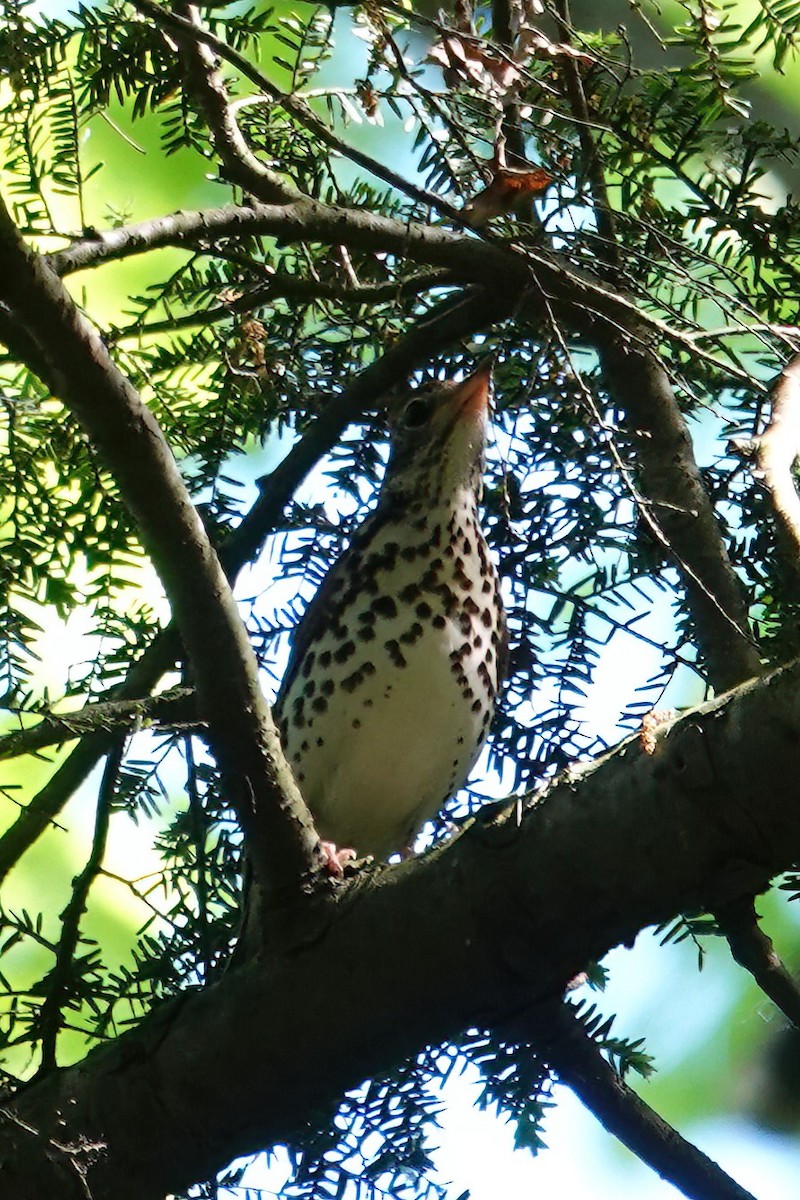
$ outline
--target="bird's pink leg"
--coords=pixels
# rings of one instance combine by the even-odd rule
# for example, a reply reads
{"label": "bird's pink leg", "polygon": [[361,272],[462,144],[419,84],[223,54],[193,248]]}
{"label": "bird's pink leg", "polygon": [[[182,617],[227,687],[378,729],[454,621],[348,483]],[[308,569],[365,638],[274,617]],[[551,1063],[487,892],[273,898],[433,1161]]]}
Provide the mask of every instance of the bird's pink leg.
{"label": "bird's pink leg", "polygon": [[344,873],[344,868],[347,863],[355,861],[358,856],[354,848],[337,848],[333,842],[321,840],[321,844],[326,860],[326,869],[329,874],[338,877],[342,877]]}

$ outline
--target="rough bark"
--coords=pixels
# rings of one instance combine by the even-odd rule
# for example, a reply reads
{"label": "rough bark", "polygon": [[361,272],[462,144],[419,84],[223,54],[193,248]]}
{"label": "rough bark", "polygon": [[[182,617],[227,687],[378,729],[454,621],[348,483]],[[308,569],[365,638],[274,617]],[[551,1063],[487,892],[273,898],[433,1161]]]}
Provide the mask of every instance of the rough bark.
{"label": "rough bark", "polygon": [[[727,695],[659,730],[653,753],[634,738],[595,764],[566,774],[518,817],[516,809],[492,809],[450,844],[404,864],[367,871],[275,922],[283,940],[211,986],[163,1007],[132,1032],[90,1054],[83,1062],[29,1087],[6,1107],[11,1116],[0,1133],[0,1192],[10,1200],[83,1196],[76,1160],[94,1200],[153,1200],[219,1168],[233,1157],[290,1136],[312,1110],[427,1043],[444,1039],[471,1025],[499,1024],[537,1000],[555,995],[582,965],[620,943],[630,943],[641,928],[697,906],[711,907],[760,890],[800,854],[800,806],[796,801],[800,754],[800,665],[795,664]],[[75,1153],[48,1148],[51,1139]]]}

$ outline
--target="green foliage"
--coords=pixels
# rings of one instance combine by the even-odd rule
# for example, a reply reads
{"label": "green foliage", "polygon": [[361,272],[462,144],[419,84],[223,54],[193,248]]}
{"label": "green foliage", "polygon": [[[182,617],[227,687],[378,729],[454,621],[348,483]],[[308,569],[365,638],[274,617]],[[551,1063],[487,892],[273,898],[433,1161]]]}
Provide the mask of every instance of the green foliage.
{"label": "green foliage", "polygon": [[[317,201],[447,228],[438,200],[460,205],[478,191],[509,107],[528,161],[553,173],[552,186],[533,212],[498,217],[484,236],[546,248],[619,290],[598,207],[596,168],[602,169],[624,259],[626,295],[657,331],[683,413],[712,444],[703,478],[720,516],[766,662],[779,664],[798,652],[798,599],[769,521],[763,489],[724,448],[729,437],[753,432],[762,401],[758,384],[784,361],[800,275],[800,210],[783,178],[798,167],[794,136],[751,117],[744,91],[768,52],[776,70],[790,70],[800,27],[800,4],[770,0],[745,22],[734,5],[684,3],[684,22],[663,33],[670,49],[663,68],[641,67],[628,37],[582,29],[576,39],[593,147],[589,154],[564,81],[569,55],[533,48],[505,83],[496,59],[443,73],[427,57],[433,44],[465,33],[394,5],[330,12],[307,5],[208,9],[207,29],[258,65],[273,84],[306,99],[313,121],[262,95],[227,63],[224,72],[246,143],[256,158]],[[490,762],[508,788],[529,788],[576,759],[605,749],[611,734],[587,718],[585,707],[606,654],[647,649],[654,666],[624,703],[619,726],[634,729],[665,691],[687,704],[706,688],[705,665],[673,561],[643,518],[635,446],[594,350],[560,323],[556,307],[548,323],[521,310],[482,336],[418,362],[416,378],[453,376],[489,344],[497,352],[497,439],[487,466],[485,501],[489,539],[501,566],[512,634],[510,678],[494,723]],[[112,261],[81,273],[72,289],[159,420],[218,545],[236,528],[253,499],[253,457],[276,438],[301,438],[356,375],[464,288],[439,268],[343,235],[342,246],[243,234],[234,227],[184,241],[174,255],[149,251],[143,277],[110,317],[94,291],[97,275],[117,269]],[[103,865],[104,841],[87,892],[88,925],[103,909],[93,885],[105,879],[136,903],[137,924],[106,944],[55,905],[41,912],[9,902],[0,916],[0,1027],[9,1073],[35,1070],[46,1037],[62,1062],[137,1021],[160,1000],[213,980],[225,964],[237,926],[240,837],[212,768],[188,737],[138,735],[128,746],[108,803],[111,831],[136,821],[150,827],[159,865],[127,878]],[[0,364],[0,539],[0,686],[10,724],[67,700],[98,698],[119,682],[156,635],[162,598],[152,589],[132,520],[87,439],[10,345]],[[101,121],[121,143],[133,196],[142,166],[132,139],[137,129],[211,178],[218,207],[242,203],[241,186],[230,183],[178,52],[180,40],[123,2],[81,5],[66,18],[42,15],[20,0],[0,12],[4,188],[22,229],[54,257],[95,233],[94,205],[111,174],[86,139]],[[426,1051],[387,1078],[366,1084],[307,1130],[293,1151],[292,1197],[437,1195],[424,1138],[438,1108],[433,1086],[464,1056],[483,1072],[482,1102],[514,1121],[517,1145],[539,1149],[552,1079],[530,1047],[472,1031],[456,1046]],[[272,676],[302,605],[371,503],[385,457],[385,422],[368,412],[322,462],[326,490],[303,490],[289,505],[253,588],[240,587],[243,613],[265,671]],[[94,629],[86,661],[51,679],[38,663],[38,614],[63,619],[88,608]],[[612,1036],[608,1020],[591,1006],[577,1015],[620,1073],[652,1069],[639,1041]],[[384,171],[370,175],[347,160],[348,144],[430,191],[427,202]],[[34,774],[5,788],[9,824],[40,785]],[[195,205],[178,175],[164,174],[165,212]],[[714,930],[693,915],[664,932],[664,941],[698,937]],[[666,598],[675,610],[675,628],[665,636],[648,623],[650,608]],[[457,798],[445,820],[484,800],[477,790]],[[128,223],[126,214],[110,212],[107,229]],[[652,37],[643,16],[635,41]],[[481,12],[474,32],[493,33]]]}

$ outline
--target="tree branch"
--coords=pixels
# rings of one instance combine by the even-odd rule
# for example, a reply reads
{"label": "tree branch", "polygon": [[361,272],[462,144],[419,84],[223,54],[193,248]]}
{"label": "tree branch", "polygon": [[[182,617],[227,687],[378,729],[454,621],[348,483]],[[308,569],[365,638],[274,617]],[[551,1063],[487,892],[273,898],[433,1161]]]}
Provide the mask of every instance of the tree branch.
{"label": "tree branch", "polygon": [[405,223],[362,210],[304,200],[288,206],[256,206],[177,213],[113,230],[104,231],[48,257],[47,262],[59,276],[165,246],[214,245],[220,237],[254,237],[265,233],[288,243],[316,241],[394,254],[453,272],[453,282],[483,286],[491,279],[503,279],[504,289],[522,301],[523,294],[533,316],[549,322],[555,312],[571,332],[585,336],[592,344],[622,337],[636,348],[651,347],[661,339],[690,350],[694,357],[754,390],[763,390],[759,382],[727,360],[701,350],[693,340],[694,332],[676,329],[667,322],[640,311],[634,300],[610,287],[584,269],[572,265],[562,254],[538,248],[487,240],[485,230],[480,238],[413,222]]}
{"label": "tree branch", "polygon": [[[617,240],[616,222],[609,198],[602,164],[599,159],[592,130],[593,126],[577,59],[569,54],[564,54],[561,60],[561,68],[584,160],[584,166],[591,188],[600,243],[597,248],[599,256],[618,269],[622,267],[622,261]],[[555,0],[555,18],[561,40],[567,47],[572,45],[572,27],[569,0]]]}
{"label": "tree branch", "polygon": [[196,703],[193,691],[187,688],[173,688],[154,697],[144,697],[132,700],[110,700],[105,702],[89,704],[82,708],[61,714],[47,713],[26,714],[41,717],[36,725],[0,736],[0,761],[39,751],[100,731],[108,733],[129,733],[140,725],[199,729],[203,727],[197,718]]}
{"label": "tree branch", "polygon": [[[417,202],[432,209],[459,225],[466,224],[459,210],[440,197],[411,183],[378,160],[350,145],[331,130],[301,98],[284,92],[265,76],[246,58],[213,34],[195,23],[165,9],[152,0],[131,0],[135,7],[152,18],[157,24],[180,35],[194,39],[234,66],[262,93],[269,96],[282,107],[322,143]],[[243,159],[236,168],[241,172]],[[253,190],[251,182],[247,189]]]}
{"label": "tree branch", "polygon": [[563,1004],[549,1003],[530,1015],[530,1030],[544,1058],[602,1125],[639,1158],[691,1200],[755,1200],[752,1194],[739,1185],[712,1160],[684,1138],[642,1099],[611,1066],[597,1045]]}
{"label": "tree branch", "polygon": [[304,199],[287,206],[258,204],[177,213],[97,233],[49,256],[48,263],[59,276],[162,247],[207,244],[213,248],[222,237],[276,236],[285,242],[325,242],[335,245],[343,243],[368,250],[395,253],[435,267],[453,268],[461,283],[485,283],[488,269],[523,267],[524,257],[513,248],[469,233],[454,233],[446,228],[415,222],[406,222],[365,210]]}
{"label": "tree branch", "polygon": [[115,342],[131,337],[144,336],[223,321],[237,314],[246,314],[273,298],[287,298],[309,303],[331,300],[341,304],[363,305],[394,302],[419,295],[425,291],[453,286],[459,282],[451,271],[423,272],[401,279],[371,284],[346,285],[276,272],[260,284],[232,300],[202,311],[146,323],[136,323],[117,329],[107,340]]}
{"label": "tree branch", "polygon": [[[293,183],[285,181],[280,175],[263,164],[251,150],[242,134],[212,51],[197,35],[204,33],[197,8],[192,4],[182,2],[183,16],[177,13],[169,14],[193,31],[190,36],[181,36],[182,57],[187,69],[187,81],[189,89],[196,99],[212,135],[214,146],[228,178],[265,203],[289,203],[301,198],[302,194]],[[157,21],[161,14],[155,5],[148,9],[148,4],[134,1],[135,6],[150,12]]]}
{"label": "tree branch", "polygon": [[47,1074],[57,1066],[56,1052],[58,1035],[62,1027],[64,1006],[68,1003],[71,979],[75,968],[75,955],[80,939],[80,923],[86,909],[89,892],[101,869],[106,847],[113,799],[124,751],[124,738],[118,737],[107,759],[98,795],[93,839],[89,857],[83,869],[73,882],[70,899],[61,917],[61,933],[56,950],[54,966],[41,985],[44,995],[38,1020],[41,1042],[41,1057],[39,1074]]}
{"label": "tree branch", "polygon": [[634,738],[591,766],[567,772],[519,813],[517,805],[477,817],[460,836],[418,859],[358,873],[333,905],[312,903],[281,956],[252,959],[214,984],[161,1007],[132,1032],[93,1051],[81,1062],[25,1089],[6,1105],[16,1121],[0,1129],[0,1190],[12,1200],[39,1200],[44,1195],[71,1196],[62,1170],[46,1154],[50,1138],[67,1145],[100,1144],[85,1166],[93,1200],[153,1200],[209,1175],[236,1156],[297,1135],[311,1107],[324,1104],[427,1044],[440,1042],[473,1025],[499,1027],[526,1007],[555,996],[582,965],[674,913],[754,893],[800,856],[800,807],[784,803],[800,772],[800,664],[793,664],[657,729],[655,753],[647,753]]}
{"label": "tree branch", "polygon": [[733,442],[733,449],[752,461],[755,474],[762,479],[770,497],[772,511],[782,553],[782,566],[792,581],[795,596],[800,597],[800,501],[793,473],[794,466],[800,456],[800,354],[789,362],[773,385],[770,394],[771,411],[767,426],[763,434],[749,442]]}
{"label": "tree branch", "polygon": [[722,932],[728,940],[732,955],[736,962],[750,972],[761,989],[796,1028],[800,1029],[800,988],[797,981],[788,971],[775,951],[771,940],[760,928],[752,896],[747,896],[732,902],[714,914]]}
{"label": "tree branch", "polygon": [[82,317],[60,281],[22,241],[4,205],[0,209],[0,294],[8,309],[37,344],[59,396],[84,427],[111,472],[138,525],[143,542],[164,584],[193,670],[202,714],[209,720],[209,737],[231,802],[250,841],[255,869],[264,875],[265,889],[299,887],[311,869],[321,865],[324,857],[310,816],[283,756],[277,734],[259,686],[256,661],[229,586],[155,418],[145,406],[129,381],[116,369],[95,329]]}
{"label": "tree branch", "polygon": [[613,394],[626,413],[627,434],[634,448],[640,490],[652,507],[653,520],[663,533],[681,576],[696,630],[701,658],[716,691],[722,691],[760,673],[760,657],[749,632],[748,617],[742,586],[731,564],[693,452],[690,436],[665,369],[652,351],[635,346],[626,338],[609,339],[601,349],[601,361]]}

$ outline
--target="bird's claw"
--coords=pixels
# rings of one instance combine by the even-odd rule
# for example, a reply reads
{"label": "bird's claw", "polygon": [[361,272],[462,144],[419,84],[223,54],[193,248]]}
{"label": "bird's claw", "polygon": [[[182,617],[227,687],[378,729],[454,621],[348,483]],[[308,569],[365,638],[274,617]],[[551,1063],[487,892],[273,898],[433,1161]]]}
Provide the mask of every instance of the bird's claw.
{"label": "bird's claw", "polygon": [[332,842],[324,840],[320,842],[325,858],[325,869],[331,875],[339,878],[343,877],[345,864],[356,861],[357,854],[354,848],[339,848]]}

